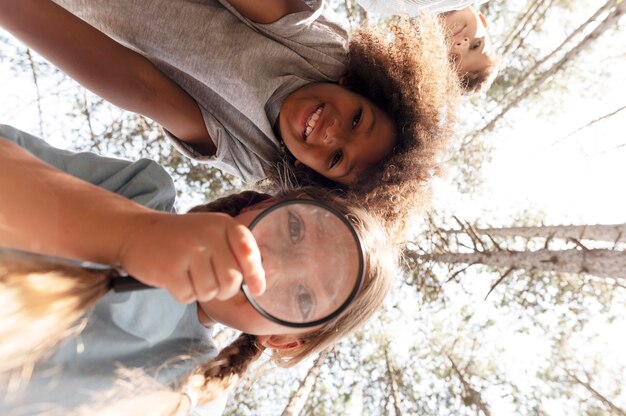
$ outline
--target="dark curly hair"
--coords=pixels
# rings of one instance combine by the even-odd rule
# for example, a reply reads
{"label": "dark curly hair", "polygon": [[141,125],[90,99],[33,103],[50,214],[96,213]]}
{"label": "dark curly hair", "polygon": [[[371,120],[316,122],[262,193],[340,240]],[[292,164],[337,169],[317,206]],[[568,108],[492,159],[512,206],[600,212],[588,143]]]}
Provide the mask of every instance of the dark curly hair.
{"label": "dark curly hair", "polygon": [[393,152],[362,175],[359,181],[348,189],[302,166],[295,167],[287,156],[279,163],[269,182],[291,183],[295,186],[316,185],[355,193],[370,212],[397,231],[396,235],[402,236],[410,216],[430,201],[430,179],[438,170],[438,157],[451,136],[456,103],[461,94],[458,77],[448,58],[448,53],[442,26],[435,17],[422,16],[419,21],[406,19],[391,23],[388,28],[374,27],[363,28],[354,33],[349,46],[349,62],[346,75],[348,88],[369,99],[391,116],[394,121],[397,138]]}

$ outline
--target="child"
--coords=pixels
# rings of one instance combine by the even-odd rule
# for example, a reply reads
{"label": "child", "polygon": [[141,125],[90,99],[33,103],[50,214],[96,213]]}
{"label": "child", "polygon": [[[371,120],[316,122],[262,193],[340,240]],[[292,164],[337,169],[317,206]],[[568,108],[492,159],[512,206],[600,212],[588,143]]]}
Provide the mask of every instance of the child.
{"label": "child", "polygon": [[[0,23],[87,87],[117,105],[147,115],[165,127],[180,150],[189,156],[251,181],[271,176],[295,176],[299,184],[320,183],[330,188],[348,187],[358,192],[369,207],[390,221],[402,217],[413,208],[411,196],[422,193],[437,164],[435,157],[445,144],[452,126],[457,82],[448,60],[443,38],[435,21],[428,21],[418,28],[405,21],[393,26],[393,37],[379,29],[362,29],[348,44],[347,34],[322,0],[307,2],[279,0],[268,3],[254,0],[156,1],[149,3],[124,0],[103,3],[74,0],[60,3],[130,49],[126,49],[55,5],[44,1],[2,0]],[[402,204],[388,202],[400,194],[407,196]]]}
{"label": "child", "polygon": [[461,0],[358,0],[359,4],[367,11],[387,15],[403,15],[416,16],[422,13],[439,14],[447,33],[450,59],[455,63],[457,72],[461,80],[461,84],[465,92],[469,94],[487,90],[497,75],[500,60],[495,52],[494,47],[487,32],[487,21],[483,14],[477,11],[471,4],[480,3],[487,1]]}
{"label": "child", "polygon": [[[90,153],[75,154],[54,148],[34,137],[8,126],[0,126],[0,135],[32,151],[30,155],[5,140],[1,141],[0,189],[3,196],[0,214],[0,241],[8,246],[55,256],[78,258],[99,263],[118,265],[148,285],[166,288],[178,301],[186,303],[197,300],[225,299],[237,291],[242,281],[246,281],[258,294],[264,289],[264,275],[257,245],[248,229],[227,216],[215,214],[179,215],[153,210],[172,211],[175,195],[172,180],[162,168],[152,161],[141,160],[131,164],[126,161],[101,157]],[[211,276],[215,279],[207,279],[207,265],[212,265]],[[58,169],[84,180],[75,180]],[[37,157],[48,162],[43,165]],[[93,236],[99,237],[90,245]],[[98,187],[90,186],[85,180]]]}
{"label": "child", "polygon": [[[0,321],[0,329],[15,323],[14,337],[2,337],[1,344],[10,344],[18,356],[28,355],[21,363],[26,365],[34,358],[32,338],[20,335],[31,326],[36,326],[37,337],[63,339],[70,322],[61,317],[83,312],[90,304],[97,303],[86,327],[80,334],[61,343],[51,357],[35,366],[30,382],[20,390],[11,392],[0,407],[6,415],[9,410],[21,414],[52,412],[64,413],[77,406],[93,403],[108,403],[110,414],[188,414],[193,408],[219,399],[266,347],[275,350],[274,359],[281,365],[289,366],[335,342],[367,320],[380,304],[389,286],[395,255],[385,240],[385,233],[365,212],[321,189],[310,188],[300,191],[285,192],[270,199],[267,195],[247,192],[198,208],[190,216],[209,218],[209,213],[196,213],[227,207],[230,213],[247,212],[283,199],[293,197],[311,197],[330,203],[346,215],[355,226],[365,252],[366,276],[364,285],[353,303],[337,318],[311,330],[287,328],[266,320],[253,310],[238,291],[226,299],[183,305],[176,303],[165,291],[145,291],[128,294],[106,293],[106,277],[78,269],[62,268],[55,273],[49,270],[12,269],[10,264],[0,265],[0,295],[4,300],[3,311],[18,311]],[[92,198],[103,201],[102,196],[108,192],[84,182],[80,188],[74,178],[39,161],[4,139],[0,139],[0,170],[13,181],[30,170],[34,172],[22,184],[29,182],[37,188],[43,174],[55,174],[47,198],[51,201],[64,196],[55,192],[67,186],[82,193],[70,203],[85,204]],[[130,188],[171,191],[171,184],[159,185],[150,182],[156,170],[147,175],[137,164],[85,154],[73,155],[50,148],[36,138],[4,126],[0,135],[18,143],[54,164],[63,159],[70,168],[86,161],[105,178],[125,165],[128,169]],[[215,350],[210,340],[210,326],[217,315],[223,323],[253,334],[244,334],[214,359]],[[161,384],[133,376],[133,383],[126,383],[119,395],[106,397],[117,378],[116,368],[120,365],[127,369],[140,368]],[[73,242],[106,252],[108,238],[103,234]],[[11,232],[37,239],[37,234],[16,224]],[[157,201],[158,192],[134,192],[145,201]],[[61,244],[68,248],[77,236],[70,227]],[[15,159],[27,165],[25,171],[11,171]],[[4,234],[0,234],[0,246],[15,241]],[[5,216],[16,203],[12,201],[0,208]],[[44,211],[35,205],[30,212],[34,219]],[[40,241],[39,251],[57,250],[56,244],[51,250],[46,243]],[[117,209],[136,209],[133,203],[120,204]],[[197,410],[216,413],[217,407],[203,408]],[[75,226],[79,226],[86,218],[75,217]],[[36,303],[38,308],[25,310],[24,305]],[[168,245],[164,233],[157,243]],[[7,353],[6,345],[1,345],[0,353]],[[124,186],[118,189],[126,194],[129,187]],[[8,363],[7,356],[2,356],[0,361]],[[0,183],[3,195],[6,183]],[[91,178],[91,173],[78,169]],[[152,260],[149,250],[146,261]],[[177,386],[177,391],[165,386]]]}

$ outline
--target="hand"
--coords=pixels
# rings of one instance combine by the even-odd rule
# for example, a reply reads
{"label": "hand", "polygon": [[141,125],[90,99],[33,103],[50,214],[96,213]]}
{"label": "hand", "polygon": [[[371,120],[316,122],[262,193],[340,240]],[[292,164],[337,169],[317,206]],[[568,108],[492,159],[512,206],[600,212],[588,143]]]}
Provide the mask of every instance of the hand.
{"label": "hand", "polygon": [[225,300],[235,295],[244,280],[254,295],[262,294],[265,289],[265,277],[259,249],[250,230],[226,214],[214,213],[193,213],[182,215],[150,212],[142,214],[130,223],[132,228],[122,242],[118,257],[118,264],[129,274],[148,285],[167,289],[181,303],[189,303],[195,300],[206,302],[214,299]]}

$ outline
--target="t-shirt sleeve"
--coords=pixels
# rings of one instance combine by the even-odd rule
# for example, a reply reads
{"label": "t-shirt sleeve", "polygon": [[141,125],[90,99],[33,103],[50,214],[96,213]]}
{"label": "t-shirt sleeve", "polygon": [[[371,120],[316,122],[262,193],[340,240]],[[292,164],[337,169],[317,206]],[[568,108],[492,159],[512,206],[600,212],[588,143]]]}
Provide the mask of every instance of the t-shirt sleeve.
{"label": "t-shirt sleeve", "polygon": [[112,192],[116,193],[147,207],[163,211],[173,211],[176,193],[172,179],[162,167],[152,160],[143,159],[133,162],[121,159],[105,157],[89,152],[73,152],[56,148],[36,137],[7,125],[0,125],[0,135],[24,148],[41,160],[73,176]]}
{"label": "t-shirt sleeve", "polygon": [[[241,178],[244,182],[251,183],[261,180],[267,177],[267,168],[270,163],[263,163],[263,159],[252,152],[249,143],[244,143],[232,137],[228,130],[219,122],[209,110],[202,107],[200,107],[208,131],[211,131],[211,139],[216,145],[217,149],[215,155],[204,155],[198,152],[185,142],[179,139],[164,128],[164,132],[172,144],[180,153],[193,160],[203,163],[209,163],[211,167],[216,168],[231,175]],[[256,138],[252,136],[247,139],[252,142]]]}
{"label": "t-shirt sleeve", "polygon": [[438,14],[450,11],[461,9],[471,5],[485,2],[486,0],[357,0],[360,6],[364,8],[368,12],[380,14],[384,16],[416,16],[421,13]]}
{"label": "t-shirt sleeve", "polygon": [[244,23],[255,30],[297,52],[309,62],[313,63],[323,73],[330,77],[334,76],[338,65],[343,66],[347,64],[348,32],[340,17],[330,7],[327,2],[321,0],[305,1],[312,10],[289,14],[270,24],[261,24],[253,22],[240,14],[227,0],[219,0],[221,4]]}

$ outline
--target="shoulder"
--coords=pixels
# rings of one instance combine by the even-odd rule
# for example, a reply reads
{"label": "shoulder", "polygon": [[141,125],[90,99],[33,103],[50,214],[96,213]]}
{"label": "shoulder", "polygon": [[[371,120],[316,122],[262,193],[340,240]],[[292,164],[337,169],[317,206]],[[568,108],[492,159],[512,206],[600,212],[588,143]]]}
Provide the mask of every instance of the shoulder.
{"label": "shoulder", "polygon": [[302,0],[276,0],[268,2],[260,2],[257,0],[228,0],[228,2],[243,16],[253,22],[257,23],[266,24],[275,22],[285,16],[291,14],[301,12],[305,12],[310,10],[309,6]]}
{"label": "shoulder", "polygon": [[[347,40],[348,34],[345,22],[334,12],[327,1],[321,0],[295,1],[300,5],[297,7],[293,7],[290,12],[277,14],[275,19],[254,20],[244,13],[238,8],[234,6],[232,1],[223,0],[219,0],[222,5],[237,17],[249,25],[264,33],[272,33],[278,36],[289,38],[297,37],[302,34],[306,35],[308,31],[317,28],[323,28],[329,33]],[[255,4],[265,6],[267,2],[255,2]]]}

